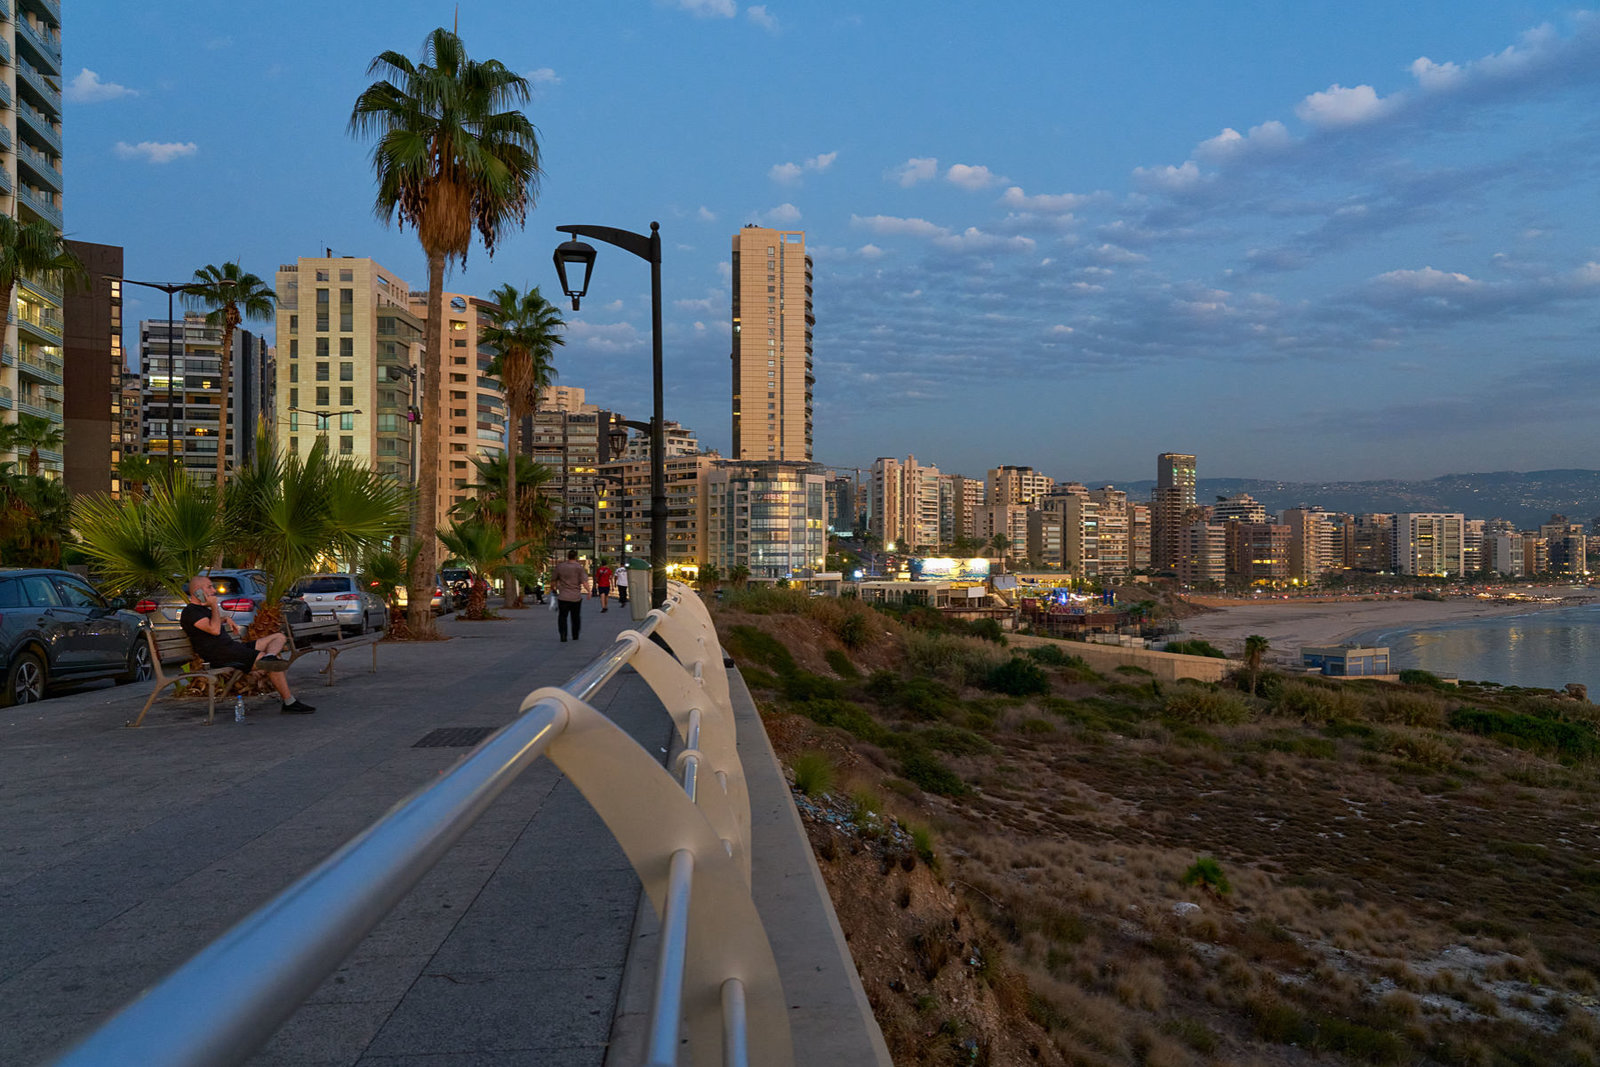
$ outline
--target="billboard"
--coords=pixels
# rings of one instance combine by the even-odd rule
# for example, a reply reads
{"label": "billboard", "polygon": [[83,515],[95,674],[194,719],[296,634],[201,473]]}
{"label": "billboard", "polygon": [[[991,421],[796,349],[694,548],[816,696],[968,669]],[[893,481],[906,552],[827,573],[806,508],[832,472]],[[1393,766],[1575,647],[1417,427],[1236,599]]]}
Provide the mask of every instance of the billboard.
{"label": "billboard", "polygon": [[989,578],[989,560],[985,558],[973,558],[959,559],[947,557],[913,558],[910,562],[911,581],[943,581],[947,582],[984,581]]}

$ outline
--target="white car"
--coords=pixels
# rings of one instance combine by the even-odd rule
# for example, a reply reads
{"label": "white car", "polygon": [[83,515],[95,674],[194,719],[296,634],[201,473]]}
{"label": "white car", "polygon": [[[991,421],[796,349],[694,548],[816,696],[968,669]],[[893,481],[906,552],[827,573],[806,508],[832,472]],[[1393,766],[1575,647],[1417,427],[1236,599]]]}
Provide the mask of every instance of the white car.
{"label": "white car", "polygon": [[335,616],[342,629],[364,634],[374,630],[385,630],[388,620],[388,611],[382,599],[362,585],[355,576],[348,574],[320,574],[301,577],[291,589],[291,596],[303,599],[315,621],[318,617]]}

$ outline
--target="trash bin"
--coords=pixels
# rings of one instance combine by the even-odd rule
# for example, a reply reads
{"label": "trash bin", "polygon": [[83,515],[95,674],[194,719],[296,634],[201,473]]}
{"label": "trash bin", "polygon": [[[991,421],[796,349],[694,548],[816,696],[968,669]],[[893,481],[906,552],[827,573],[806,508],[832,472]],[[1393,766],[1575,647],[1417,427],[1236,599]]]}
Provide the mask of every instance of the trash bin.
{"label": "trash bin", "polygon": [[627,563],[629,586],[629,602],[632,620],[637,622],[645,619],[652,608],[652,591],[651,570],[648,563],[641,559],[630,559]]}

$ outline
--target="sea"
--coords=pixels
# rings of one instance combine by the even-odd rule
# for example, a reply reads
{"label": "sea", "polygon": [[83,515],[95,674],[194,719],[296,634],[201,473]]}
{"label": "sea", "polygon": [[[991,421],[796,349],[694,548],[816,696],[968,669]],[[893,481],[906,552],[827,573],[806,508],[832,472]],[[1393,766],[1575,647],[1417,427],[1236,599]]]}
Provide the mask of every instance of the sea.
{"label": "sea", "polygon": [[1469,680],[1492,681],[1510,685],[1559,689],[1572,681],[1587,685],[1591,699],[1600,699],[1600,602],[1575,606],[1534,611],[1522,614],[1476,618],[1422,627],[1407,627],[1367,631],[1349,643],[1390,647],[1393,669],[1419,669]]}

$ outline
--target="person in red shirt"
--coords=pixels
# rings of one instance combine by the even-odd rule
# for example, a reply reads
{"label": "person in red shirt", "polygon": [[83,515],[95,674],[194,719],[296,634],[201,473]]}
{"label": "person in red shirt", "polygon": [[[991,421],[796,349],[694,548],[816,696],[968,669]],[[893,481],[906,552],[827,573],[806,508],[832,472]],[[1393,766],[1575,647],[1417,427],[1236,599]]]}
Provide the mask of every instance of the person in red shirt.
{"label": "person in red shirt", "polygon": [[595,594],[601,601],[601,613],[608,611],[608,599],[610,591],[612,578],[612,569],[606,561],[602,559],[595,573]]}

